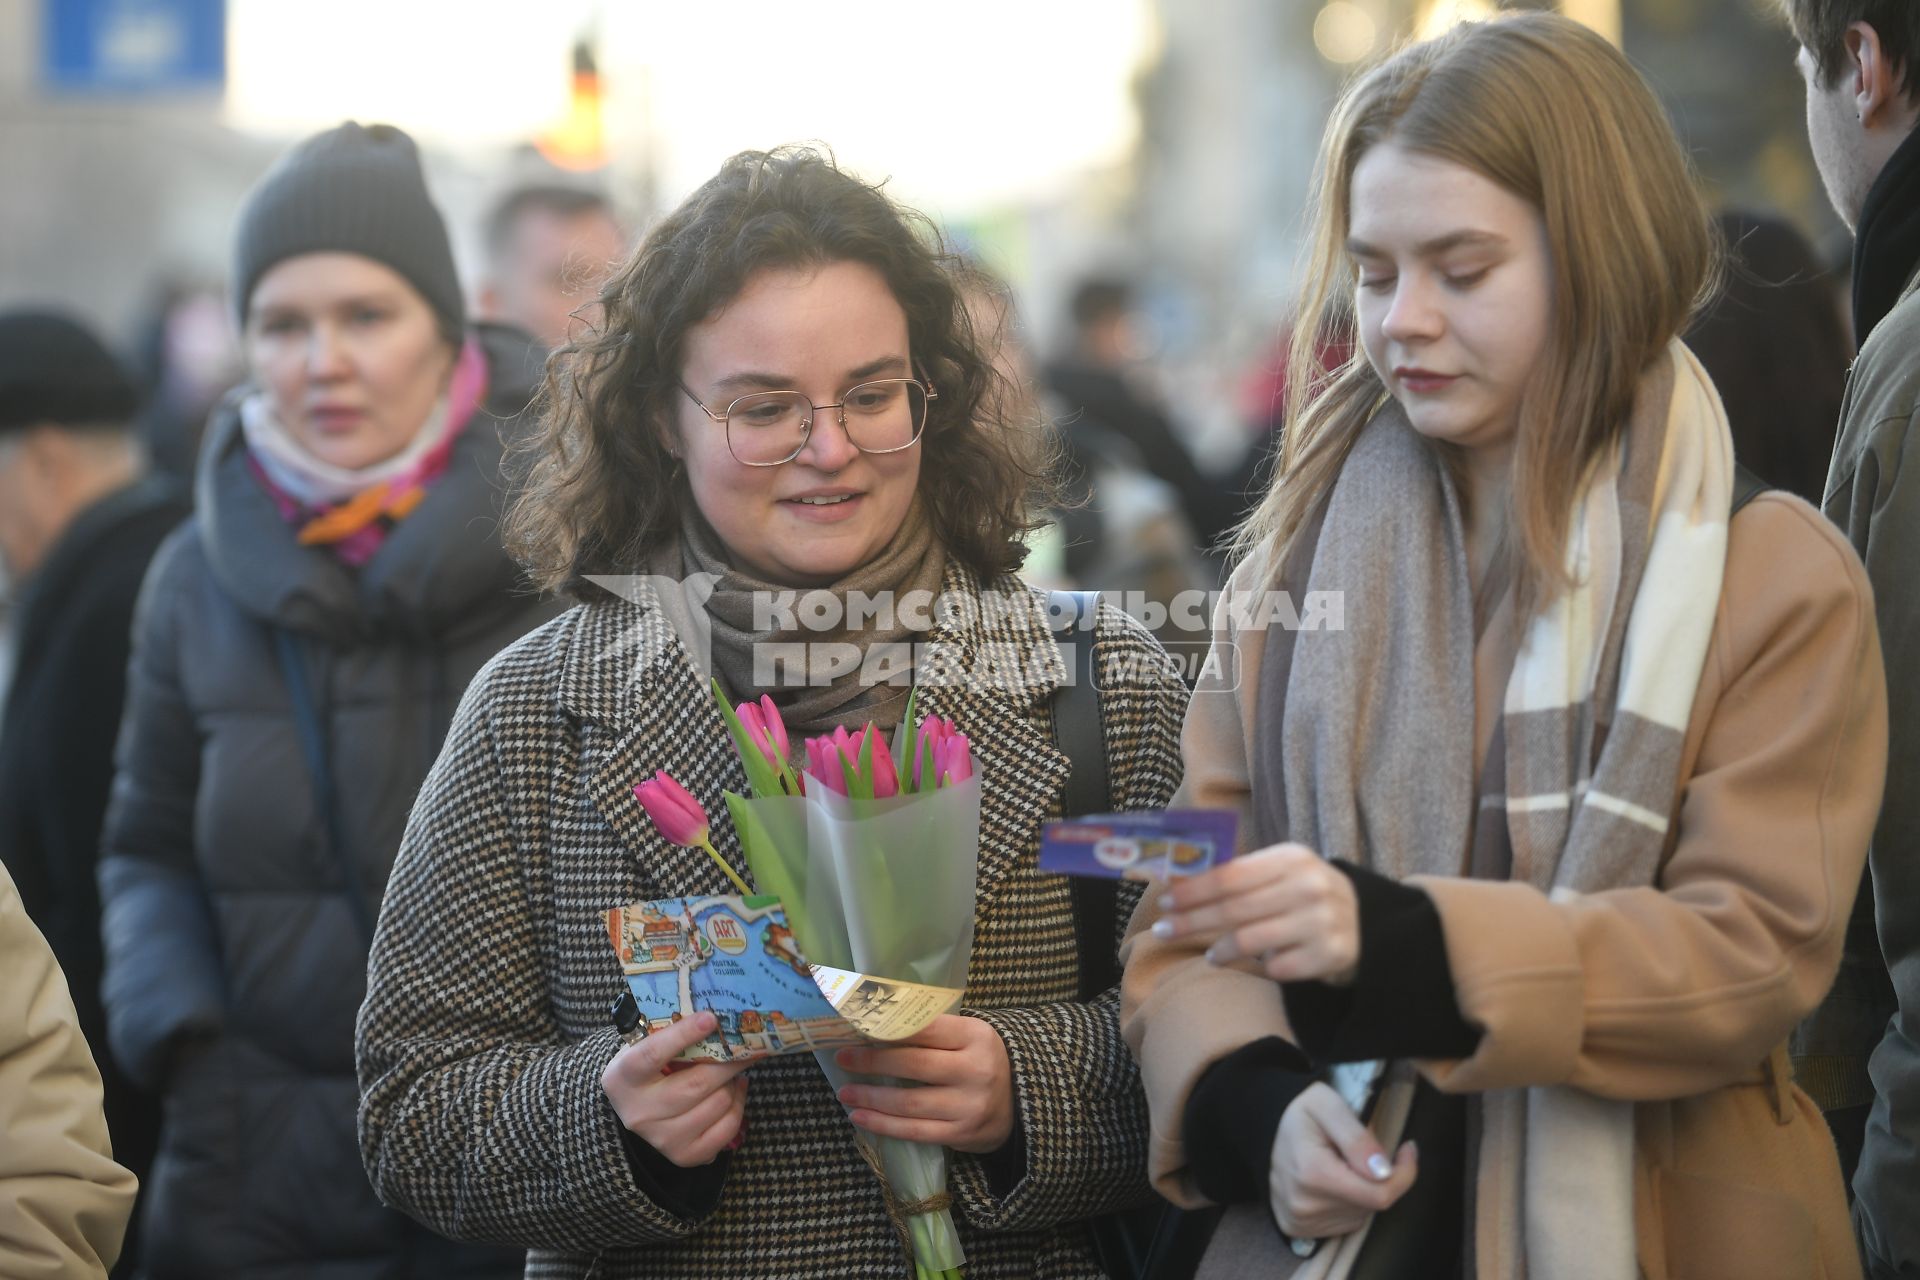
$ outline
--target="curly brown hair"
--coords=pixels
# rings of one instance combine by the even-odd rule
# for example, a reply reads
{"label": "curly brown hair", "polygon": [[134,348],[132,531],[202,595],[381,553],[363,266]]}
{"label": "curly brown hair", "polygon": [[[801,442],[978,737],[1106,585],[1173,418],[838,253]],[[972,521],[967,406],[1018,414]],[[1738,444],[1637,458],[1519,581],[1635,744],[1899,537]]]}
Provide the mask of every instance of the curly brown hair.
{"label": "curly brown hair", "polygon": [[511,449],[517,488],[505,521],[505,543],[540,587],[586,599],[597,591],[587,575],[630,573],[677,534],[691,492],[667,448],[688,331],[726,306],[758,272],[856,261],[879,271],[906,314],[910,348],[937,391],[921,443],[920,495],[947,553],[985,579],[1016,569],[1025,559],[1024,536],[1043,523],[1032,514],[1044,492],[1042,444],[1031,427],[1009,420],[992,355],[970,322],[961,292],[974,270],[947,250],[932,222],[836,167],[832,157],[809,147],[738,153],[655,228],[600,293],[604,317],[597,331],[554,353],[536,409],[537,426]]}

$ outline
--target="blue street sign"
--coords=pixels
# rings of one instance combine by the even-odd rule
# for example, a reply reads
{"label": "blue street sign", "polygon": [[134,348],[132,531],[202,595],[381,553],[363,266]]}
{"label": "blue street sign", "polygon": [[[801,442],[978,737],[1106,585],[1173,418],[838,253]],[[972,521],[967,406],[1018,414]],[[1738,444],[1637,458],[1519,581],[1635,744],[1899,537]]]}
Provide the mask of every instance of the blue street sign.
{"label": "blue street sign", "polygon": [[49,88],[68,93],[137,94],[220,91],[225,81],[225,0],[41,0],[42,83]]}

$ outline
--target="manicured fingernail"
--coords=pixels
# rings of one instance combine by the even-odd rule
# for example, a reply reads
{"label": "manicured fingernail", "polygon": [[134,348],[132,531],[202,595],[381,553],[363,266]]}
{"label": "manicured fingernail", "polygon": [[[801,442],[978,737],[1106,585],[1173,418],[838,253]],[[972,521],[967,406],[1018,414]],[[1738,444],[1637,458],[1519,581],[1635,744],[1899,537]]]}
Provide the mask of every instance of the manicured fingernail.
{"label": "manicured fingernail", "polygon": [[1175,910],[1175,903],[1173,895],[1169,893],[1161,896],[1158,905],[1159,909],[1164,912],[1169,912]]}
{"label": "manicured fingernail", "polygon": [[1380,1153],[1376,1153],[1367,1160],[1368,1170],[1376,1180],[1385,1181],[1392,1175],[1392,1165],[1385,1155]]}
{"label": "manicured fingernail", "polygon": [[1162,919],[1155,922],[1152,926],[1152,932],[1155,937],[1164,940],[1172,939],[1175,931],[1173,923],[1169,920]]}
{"label": "manicured fingernail", "polygon": [[1217,943],[1205,952],[1205,959],[1211,964],[1217,965],[1224,962],[1224,949],[1221,944]]}

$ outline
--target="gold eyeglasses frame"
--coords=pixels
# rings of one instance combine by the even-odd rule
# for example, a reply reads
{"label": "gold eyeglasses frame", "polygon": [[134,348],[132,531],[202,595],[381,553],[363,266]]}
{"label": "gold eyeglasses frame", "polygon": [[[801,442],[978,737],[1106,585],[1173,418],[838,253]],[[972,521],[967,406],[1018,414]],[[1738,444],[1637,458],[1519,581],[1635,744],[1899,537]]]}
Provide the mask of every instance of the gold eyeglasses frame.
{"label": "gold eyeglasses frame", "polygon": [[[824,404],[814,404],[798,391],[755,391],[736,397],[721,412],[715,413],[681,381],[680,389],[710,420],[722,426],[729,453],[742,465],[757,467],[774,467],[789,463],[802,452],[810,440],[815,413],[827,410],[838,410],[838,425],[857,449],[864,453],[879,455],[890,454],[914,447],[923,435],[939,392],[932,384],[917,377],[867,379],[843,391],[841,401]],[[808,403],[808,412],[802,423],[801,439],[791,454],[776,461],[754,462],[740,458],[731,441],[729,419],[733,412],[742,402],[771,394],[797,395]],[[904,444],[883,449],[869,449],[859,444],[848,430],[846,407],[847,400],[864,387],[906,383],[919,388],[925,396],[926,406],[913,438]]]}

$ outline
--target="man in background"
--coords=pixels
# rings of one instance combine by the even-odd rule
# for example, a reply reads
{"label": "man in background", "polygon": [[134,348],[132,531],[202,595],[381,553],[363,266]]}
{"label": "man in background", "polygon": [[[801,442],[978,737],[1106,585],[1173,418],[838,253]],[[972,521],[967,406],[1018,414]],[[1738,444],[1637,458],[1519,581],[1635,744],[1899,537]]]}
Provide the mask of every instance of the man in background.
{"label": "man in background", "polygon": [[16,884],[26,914],[43,934],[68,982],[83,1034],[103,1075],[106,1114],[116,1160],[144,1179],[157,1135],[157,1103],[125,1080],[106,1051],[105,1025],[100,996],[102,945],[95,867],[121,714],[134,605],[148,562],[161,540],[186,515],[186,505],[166,482],[143,476],[143,458],[132,427],[140,402],[129,375],[88,330],[56,312],[0,312],[0,558],[17,593],[14,674],[0,727],[0,859]]}
{"label": "man in background", "polygon": [[599,321],[597,299],[601,285],[628,254],[627,238],[605,198],[595,192],[560,186],[526,186],[509,191],[494,208],[485,225],[485,272],[478,300],[480,318],[522,328],[548,350],[556,349]]}
{"label": "man in background", "polygon": [[[1849,379],[1822,509],[1846,531],[1871,577],[1888,678],[1891,733],[1887,791],[1869,856],[1869,892],[1862,892],[1834,993],[1802,1031],[1796,1046],[1810,1083],[1837,1089],[1854,1109],[1869,1108],[1854,1182],[1856,1220],[1870,1277],[1920,1277],[1920,969],[1920,738],[1920,295],[1920,63],[1920,5],[1911,0],[1780,0],[1798,42],[1813,153],[1834,208],[1855,235],[1852,312],[1858,355]],[[1849,1123],[1844,1110],[1829,1114],[1844,1151]],[[1857,1075],[1857,1057],[1871,1048],[1865,1081]]]}
{"label": "man in background", "polygon": [[1072,347],[1043,369],[1043,383],[1057,400],[1068,453],[1099,452],[1101,440],[1116,438],[1125,442],[1139,465],[1178,494],[1182,512],[1197,541],[1197,549],[1207,552],[1240,512],[1220,487],[1203,477],[1170,417],[1134,381],[1140,349],[1132,286],[1117,278],[1090,278],[1076,288],[1071,299]]}

